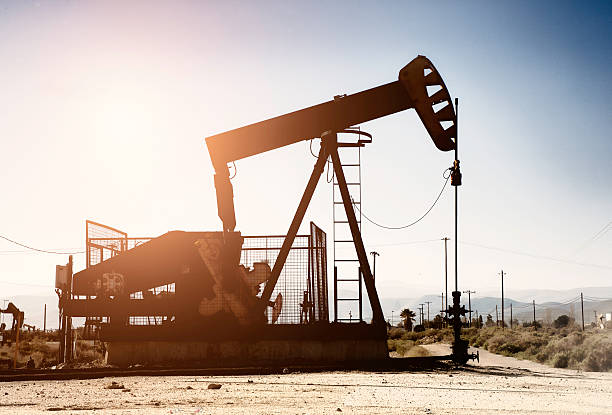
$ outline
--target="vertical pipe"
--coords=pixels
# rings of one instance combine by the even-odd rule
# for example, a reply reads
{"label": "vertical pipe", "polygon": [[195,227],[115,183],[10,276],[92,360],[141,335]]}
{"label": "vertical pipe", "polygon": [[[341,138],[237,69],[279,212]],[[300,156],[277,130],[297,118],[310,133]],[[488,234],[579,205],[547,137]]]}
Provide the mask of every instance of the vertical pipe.
{"label": "vertical pipe", "polygon": [[537,331],[536,314],[535,304],[535,300],[533,300],[533,325],[535,330]]}
{"label": "vertical pipe", "polygon": [[[71,361],[73,354],[72,329],[72,316],[65,314],[65,337],[66,335],[65,344],[65,354],[66,356],[65,361]],[[66,301],[70,301],[72,298],[73,269],[73,258],[70,254],[68,265],[68,283],[66,295]]]}
{"label": "vertical pipe", "polygon": [[498,307],[496,303],[496,325],[498,328],[499,324],[499,322]]}
{"label": "vertical pipe", "polygon": [[[455,248],[455,291],[458,291],[458,187],[460,186],[455,186],[455,242],[454,240]],[[458,122],[458,98],[455,98],[456,119],[455,120],[456,129],[455,146],[455,158],[458,167],[458,133],[459,129]]]}
{"label": "vertical pipe", "polygon": [[19,340],[22,322],[21,312],[18,312],[17,315],[16,337],[15,348],[14,358],[13,365],[13,369],[16,369],[17,359],[18,359],[19,347]]}
{"label": "vertical pipe", "polygon": [[334,321],[337,322],[338,320],[338,294],[337,296],[338,291],[337,270],[337,266],[334,266]]}
{"label": "vertical pipe", "polygon": [[471,305],[471,292],[472,291],[468,290],[468,298],[469,304],[468,302],[469,312],[469,318],[468,327],[471,327],[472,314]]}
{"label": "vertical pipe", "polygon": [[582,323],[582,330],[584,333],[584,309],[583,298],[583,294],[581,291],[581,305]]}
{"label": "vertical pipe", "polygon": [[[441,295],[441,310],[445,309],[444,308],[444,292],[442,292]],[[441,321],[440,328],[441,330],[443,325],[443,321],[441,318]],[[442,319],[442,311],[441,313],[441,317]]]}
{"label": "vertical pipe", "polygon": [[502,322],[502,326],[503,330],[505,328],[504,309],[504,272],[502,268],[501,275],[501,312]]}
{"label": "vertical pipe", "polygon": [[447,250],[447,244],[448,238],[446,237],[443,239],[444,241],[445,265],[445,309],[446,323],[448,323],[448,271]]}
{"label": "vertical pipe", "polygon": [[362,285],[363,281],[362,280],[363,278],[361,268],[360,266],[358,269],[358,275],[359,295],[359,321],[362,322],[363,320],[363,311],[362,292]]}

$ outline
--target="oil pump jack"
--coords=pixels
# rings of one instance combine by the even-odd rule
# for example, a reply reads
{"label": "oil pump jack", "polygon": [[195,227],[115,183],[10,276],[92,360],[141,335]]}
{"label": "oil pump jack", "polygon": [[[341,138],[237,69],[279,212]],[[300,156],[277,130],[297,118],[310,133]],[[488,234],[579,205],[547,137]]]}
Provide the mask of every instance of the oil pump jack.
{"label": "oil pump jack", "polygon": [[[214,180],[222,232],[194,232],[172,231],[155,238],[133,238],[137,243],[131,247],[126,233],[105,226],[103,230],[114,237],[86,236],[88,266],[83,270],[69,277],[66,292],[59,304],[63,316],[92,318],[101,321],[99,338],[107,344],[107,362],[118,365],[175,360],[193,360],[236,365],[274,362],[305,361],[342,361],[387,358],[386,326],[338,151],[345,143],[338,141],[338,133],[364,134],[350,127],[412,108],[416,111],[437,148],[442,151],[456,150],[457,118],[450,95],[438,71],[426,57],[418,56],[399,71],[399,80],[350,95],[339,96],[330,101],[206,138],[206,142],[215,172]],[[280,292],[272,302],[271,297],[282,274],[308,206],[330,157],[373,315],[372,324],[330,323],[326,312],[319,313],[319,319],[300,319],[300,325],[279,322],[279,313],[286,309]],[[321,140],[320,150],[309,180],[286,235],[271,238],[283,244],[274,248],[272,269],[267,261],[241,263],[241,254],[250,250],[244,246],[247,237],[237,231],[233,198],[228,163],[302,141],[316,138]],[[318,262],[313,266],[308,262],[308,284],[312,284],[311,269],[322,269],[317,287],[319,310],[327,309],[326,262]],[[456,362],[466,361],[468,345],[459,338],[460,329],[458,325],[453,353]],[[451,184],[460,185],[459,165],[457,159],[452,169]],[[308,244],[308,253],[325,251],[325,244]],[[455,313],[457,325],[463,310],[458,305],[446,313]],[[88,221],[85,229],[97,229],[103,225]],[[312,298],[304,294],[303,306],[312,303]]]}
{"label": "oil pump jack", "polygon": [[[456,150],[457,118],[449,92],[440,75],[429,59],[419,55],[399,71],[399,80],[351,95],[337,97],[330,101],[206,138],[206,142],[215,172],[215,183],[219,216],[223,224],[224,235],[230,236],[236,225],[232,185],[230,181],[228,163],[305,140],[320,138],[321,144],[318,157],[307,185],[262,295],[260,304],[262,308],[273,305],[270,298],[274,288],[328,158],[331,158],[367,292],[373,312],[373,325],[385,324],[383,314],[347,185],[338,150],[337,133],[359,133],[352,126],[412,108],[416,111],[437,148],[442,151]],[[453,351],[455,360],[464,363],[467,359],[467,344],[460,339],[460,330],[455,330],[456,339]],[[458,159],[454,161],[452,172],[452,185],[457,186],[461,184]],[[453,313],[454,321],[460,323],[460,315],[466,312],[457,305],[448,310]]]}

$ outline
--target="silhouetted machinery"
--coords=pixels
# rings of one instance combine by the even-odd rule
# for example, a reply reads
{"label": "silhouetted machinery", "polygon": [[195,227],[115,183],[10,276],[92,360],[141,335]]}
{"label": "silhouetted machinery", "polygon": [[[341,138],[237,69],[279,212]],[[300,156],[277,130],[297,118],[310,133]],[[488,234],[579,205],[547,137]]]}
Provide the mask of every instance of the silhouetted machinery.
{"label": "silhouetted machinery", "polygon": [[[272,360],[340,360],[380,358],[386,356],[385,323],[338,152],[337,133],[359,133],[353,126],[411,108],[415,109],[437,148],[443,151],[455,149],[456,115],[449,93],[438,71],[426,57],[419,56],[399,71],[399,80],[351,95],[339,96],[327,102],[207,138],[206,142],[215,172],[215,183],[219,216],[223,225],[222,232],[170,232],[159,237],[134,243],[123,232],[110,228],[111,236],[92,237],[88,232],[88,268],[74,275],[72,283],[64,286],[60,306],[66,316],[84,316],[102,326],[100,336],[109,344],[109,360],[121,364],[168,359],[186,360],[186,348],[190,350],[192,360],[230,359],[238,365],[237,358],[260,362]],[[244,263],[245,252],[250,252],[246,242],[251,240],[235,231],[236,223],[228,163],[312,138],[320,138],[321,142],[318,158],[287,234],[277,238],[273,256]],[[327,310],[327,265],[324,233],[313,225],[307,243],[297,243],[297,234],[312,196],[329,157],[332,162],[373,314],[372,324],[330,323]],[[277,285],[292,251],[301,248],[308,250],[308,272],[304,289],[300,288],[293,302],[303,307],[298,312],[300,324],[281,324],[289,303],[289,294]],[[89,254],[98,248],[100,253],[96,261],[90,261]],[[150,324],[135,323],[137,318],[146,318]]]}
{"label": "silhouetted machinery", "polygon": [[9,343],[17,341],[18,337],[17,333],[24,325],[29,326],[26,324],[24,324],[24,312],[22,311],[11,302],[10,301],[5,309],[0,309],[0,313],[5,314],[10,314],[12,317],[12,324],[10,330],[6,330],[6,324],[4,323],[0,324],[0,343],[3,345],[8,342]]}

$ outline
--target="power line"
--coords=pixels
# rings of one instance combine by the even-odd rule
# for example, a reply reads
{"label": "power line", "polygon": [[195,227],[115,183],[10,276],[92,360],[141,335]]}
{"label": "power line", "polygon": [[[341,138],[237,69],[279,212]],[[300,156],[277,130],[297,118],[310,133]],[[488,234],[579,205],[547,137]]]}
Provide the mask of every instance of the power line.
{"label": "power line", "polygon": [[[36,254],[37,252],[38,251],[26,250],[2,250],[1,252],[0,250],[0,255],[10,255],[29,254]],[[57,249],[53,249],[53,251],[57,251],[75,249],[79,249],[77,248],[55,248]]]}
{"label": "power line", "polygon": [[572,255],[572,256],[576,256],[579,252],[583,250],[587,247],[592,243],[604,236],[611,228],[612,230],[612,221],[610,221],[594,235],[579,247]]}
{"label": "power line", "polygon": [[469,242],[460,242],[461,244],[492,250],[530,257],[537,259],[542,259],[557,262],[583,266],[593,267],[605,269],[612,269],[612,266],[580,262],[568,260],[552,257],[511,250],[507,249],[490,246],[483,245]]}
{"label": "power line", "polygon": [[586,299],[590,301],[596,302],[607,301],[612,301],[612,298],[594,297],[588,296],[584,296],[584,299]]}
{"label": "power line", "polygon": [[392,246],[409,245],[426,243],[433,242],[437,242],[440,240],[438,239],[431,239],[429,240],[412,241],[406,242],[391,243],[383,244],[368,244],[369,247],[381,247]]}
{"label": "power line", "polygon": [[0,234],[0,238],[12,243],[30,250],[44,253],[55,254],[67,255],[84,253],[85,251],[62,252],[53,251],[35,248],[24,244],[13,240],[6,237]]}
{"label": "power line", "polygon": [[53,285],[47,284],[24,283],[10,281],[0,281],[0,284],[4,284],[22,286],[40,287],[44,287],[53,288]]}
{"label": "power line", "polygon": [[450,178],[450,175],[444,176],[446,180],[445,181],[443,186],[440,192],[435,200],[428,210],[419,218],[411,223],[401,226],[388,226],[380,224],[371,219],[363,213],[361,209],[357,206],[351,197],[352,204],[366,220],[378,227],[389,230],[398,230],[407,228],[413,226],[419,222],[428,215],[435,206],[439,200],[442,195],[445,188]]}

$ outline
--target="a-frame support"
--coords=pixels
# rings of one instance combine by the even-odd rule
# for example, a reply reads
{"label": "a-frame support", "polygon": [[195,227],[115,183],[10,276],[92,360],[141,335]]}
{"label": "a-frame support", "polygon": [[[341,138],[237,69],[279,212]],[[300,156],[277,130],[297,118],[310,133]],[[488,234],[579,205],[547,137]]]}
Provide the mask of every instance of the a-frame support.
{"label": "a-frame support", "polygon": [[384,318],[363,242],[350,197],[348,188],[338,153],[337,132],[324,132],[321,137],[321,148],[310,178],[276,260],[269,279],[262,294],[262,304],[267,307],[270,303],[270,299],[300,226],[329,156],[331,156],[332,162],[337,179],[344,206],[363,277],[373,313],[373,323],[384,323]]}

